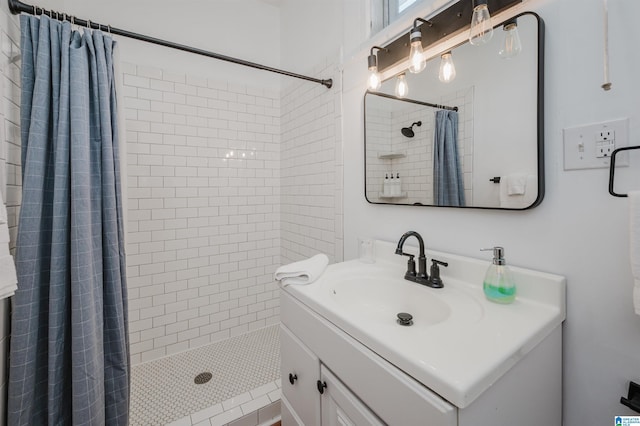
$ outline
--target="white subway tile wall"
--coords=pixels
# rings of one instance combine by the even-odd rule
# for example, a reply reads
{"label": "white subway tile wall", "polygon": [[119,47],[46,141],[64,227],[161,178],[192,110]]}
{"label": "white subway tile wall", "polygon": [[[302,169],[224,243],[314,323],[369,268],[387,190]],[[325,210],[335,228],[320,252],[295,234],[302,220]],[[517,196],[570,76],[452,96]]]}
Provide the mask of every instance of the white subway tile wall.
{"label": "white subway tile wall", "polygon": [[250,86],[238,86],[219,81],[154,68],[123,64],[127,140],[128,218],[127,253],[131,350],[132,364],[140,363],[241,334],[276,323],[279,319],[278,289],[272,276],[280,261],[280,112],[280,94]]}
{"label": "white subway tile wall", "polygon": [[[3,199],[6,204],[10,240],[9,247],[11,254],[15,256],[15,249],[18,217],[21,203],[21,175],[20,120],[20,60],[16,58],[19,52],[20,33],[17,18],[0,11],[0,133],[0,189]],[[8,359],[10,320],[10,306],[9,299],[2,299],[0,303],[0,413],[6,413],[6,404],[8,369]],[[4,414],[0,419],[0,425],[6,424]]]}
{"label": "white subway tile wall", "polygon": [[282,103],[281,186],[282,192],[282,264],[303,259],[318,253],[326,253],[332,263],[343,259],[343,246],[342,183],[343,169],[341,123],[340,75],[337,64],[338,60],[336,56],[313,68],[308,74],[333,79],[333,86],[330,90],[323,86],[302,81],[293,81],[283,90]]}

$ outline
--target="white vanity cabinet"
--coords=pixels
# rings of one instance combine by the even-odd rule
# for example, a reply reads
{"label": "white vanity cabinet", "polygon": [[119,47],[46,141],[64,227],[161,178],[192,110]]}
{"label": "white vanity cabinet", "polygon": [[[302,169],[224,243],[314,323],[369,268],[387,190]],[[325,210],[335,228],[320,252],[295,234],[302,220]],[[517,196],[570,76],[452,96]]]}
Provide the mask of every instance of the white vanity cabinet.
{"label": "white vanity cabinet", "polygon": [[287,327],[281,325],[281,343],[282,401],[282,420],[284,425],[308,425],[341,426],[362,425],[383,426],[384,424],[333,374],[320,361]]}

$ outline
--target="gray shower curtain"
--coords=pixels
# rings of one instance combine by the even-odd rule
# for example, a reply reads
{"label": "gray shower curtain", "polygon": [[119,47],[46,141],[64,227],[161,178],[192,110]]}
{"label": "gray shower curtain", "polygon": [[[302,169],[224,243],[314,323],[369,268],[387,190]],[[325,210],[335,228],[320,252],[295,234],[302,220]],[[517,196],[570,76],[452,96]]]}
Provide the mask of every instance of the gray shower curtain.
{"label": "gray shower curtain", "polygon": [[21,123],[23,194],[17,241],[18,289],[13,301],[9,380],[8,420],[10,425],[127,425],[130,381],[125,268],[113,55],[114,40],[98,31],[72,31],[70,23],[21,15],[22,78]]}
{"label": "gray shower curtain", "polygon": [[439,110],[435,114],[435,119],[434,142],[433,148],[434,154],[434,204],[441,206],[465,206],[464,182],[461,170],[458,152],[458,115],[457,111]]}

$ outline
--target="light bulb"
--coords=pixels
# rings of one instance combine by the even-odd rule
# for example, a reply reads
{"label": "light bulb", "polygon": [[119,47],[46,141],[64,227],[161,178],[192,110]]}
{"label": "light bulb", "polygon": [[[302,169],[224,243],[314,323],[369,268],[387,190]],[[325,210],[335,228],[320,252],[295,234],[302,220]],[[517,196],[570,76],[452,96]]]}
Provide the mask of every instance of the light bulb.
{"label": "light bulb", "polygon": [[368,79],[368,85],[369,89],[374,90],[378,90],[381,86],[381,77],[379,73],[378,74],[377,69],[373,68],[375,69],[370,69],[370,73]]}
{"label": "light bulb", "polygon": [[378,71],[377,62],[377,58],[375,54],[373,54],[373,47],[371,53],[368,58],[368,62],[369,76],[367,82],[368,82],[368,86],[370,90],[378,90],[381,86],[382,79]]}
{"label": "light bulb", "polygon": [[499,52],[499,56],[503,58],[512,58],[518,55],[522,51],[522,46],[518,31],[516,22],[507,23],[503,28],[505,35],[501,50]]}
{"label": "light bulb", "polygon": [[418,73],[425,69],[426,65],[426,61],[424,57],[421,38],[421,34],[420,30],[414,27],[410,35],[410,41],[409,68],[408,68],[411,73]]}
{"label": "light bulb", "polygon": [[493,35],[493,27],[491,21],[491,17],[485,0],[475,0],[479,3],[474,7],[471,22],[471,26],[469,36],[469,40],[472,45],[481,45],[490,41]]}
{"label": "light bulb", "polygon": [[441,61],[439,71],[439,79],[441,82],[448,83],[454,80],[456,76],[456,72],[455,65],[453,61],[451,52],[446,52],[441,57]]}
{"label": "light bulb", "polygon": [[398,75],[396,82],[395,91],[396,96],[400,97],[401,98],[405,97],[408,93],[408,85],[406,80],[406,76],[403,72],[402,74]]}

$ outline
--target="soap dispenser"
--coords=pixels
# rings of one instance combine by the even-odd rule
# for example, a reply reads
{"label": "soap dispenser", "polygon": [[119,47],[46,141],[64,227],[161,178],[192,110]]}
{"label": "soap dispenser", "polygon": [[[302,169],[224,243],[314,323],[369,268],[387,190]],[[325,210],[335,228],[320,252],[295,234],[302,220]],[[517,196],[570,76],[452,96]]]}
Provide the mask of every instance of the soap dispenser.
{"label": "soap dispenser", "polygon": [[506,264],[504,257],[504,247],[494,247],[480,250],[493,250],[493,262],[489,267],[484,277],[483,290],[487,299],[496,303],[507,304],[511,303],[515,300],[516,292],[516,287],[512,272]]}

